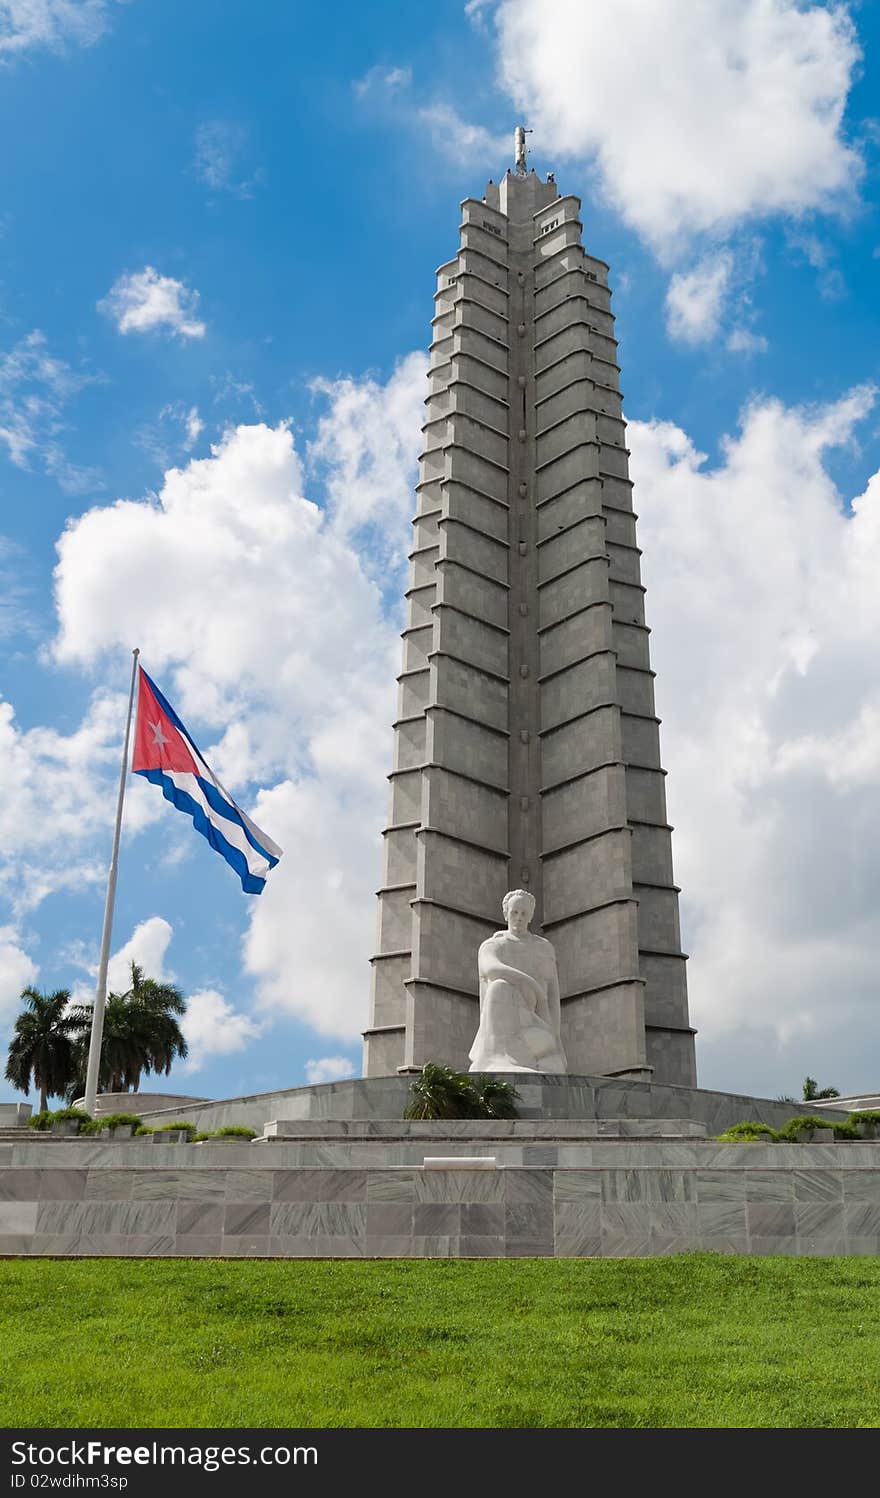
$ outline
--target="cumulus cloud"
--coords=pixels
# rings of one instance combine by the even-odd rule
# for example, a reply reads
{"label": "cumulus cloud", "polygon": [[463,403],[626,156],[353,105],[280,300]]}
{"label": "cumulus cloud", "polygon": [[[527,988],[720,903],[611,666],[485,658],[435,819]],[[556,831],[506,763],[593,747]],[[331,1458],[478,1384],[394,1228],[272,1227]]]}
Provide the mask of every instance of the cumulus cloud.
{"label": "cumulus cloud", "polygon": [[[357,548],[396,558],[406,550],[425,373],[422,357],[407,360],[385,385],[367,380],[365,402],[358,383],[341,379],[320,392],[327,403],[309,458],[309,469],[324,507],[305,497],[302,467],[287,425],[234,427],[205,457],[168,472],[157,496],[94,508],[70,523],[58,543],[56,659],[86,666],[137,637],[145,665],[169,694],[224,782],[286,851],[250,916],[243,954],[263,1008],[284,1009],[310,1021],[322,1032],[351,1039],[364,1023],[385,782],[390,752],[394,678],[399,662],[397,590],[390,613]],[[131,786],[127,816],[132,832],[149,813]],[[212,725],[222,734],[212,747],[205,741]]]}
{"label": "cumulus cloud", "polygon": [[730,285],[732,266],[732,255],[727,250],[704,258],[692,270],[672,275],[666,298],[667,328],[671,337],[689,344],[693,344],[709,341],[717,335],[721,320],[725,293]]}
{"label": "cumulus cloud", "polygon": [[[366,1024],[369,966],[376,921],[375,895],[380,863],[379,831],[386,798],[384,780],[391,758],[391,700],[380,724],[382,754],[370,772],[347,782],[338,774],[281,783],[258,796],[256,814],[260,824],[271,828],[286,850],[251,917],[244,949],[246,970],[256,978],[262,1005],[273,1010],[288,1010],[304,1020],[320,1034],[353,1041]],[[371,725],[352,723],[351,735],[354,740]]]}
{"label": "cumulus cloud", "polygon": [[725,234],[737,224],[775,214],[793,215],[838,208],[851,201],[862,172],[862,159],[843,137],[843,114],[861,49],[846,6],[803,5],[795,0],[741,0],[736,4],[693,4],[691,0],[620,0],[609,6],[583,5],[580,0],[560,0],[549,8],[538,0],[504,0],[496,14],[501,79],[540,140],[542,151],[592,161],[604,196],[657,253],[668,259],[695,234]]}
{"label": "cumulus cloud", "polygon": [[22,946],[19,934],[13,926],[0,926],[0,1016],[12,1019],[18,1011],[21,991],[24,987],[35,984],[39,969]]}
{"label": "cumulus cloud", "polygon": [[186,1014],[181,1022],[189,1053],[181,1069],[189,1073],[199,1070],[210,1060],[217,1056],[232,1054],[242,1050],[262,1033],[264,1026],[234,1008],[220,992],[213,988],[202,988],[188,995]]}
{"label": "cumulus cloud", "polygon": [[111,0],[0,0],[0,61],[40,48],[60,50],[67,44],[86,46],[96,43],[109,27],[111,18]]}
{"label": "cumulus cloud", "polygon": [[328,409],[319,422],[315,439],[308,446],[308,460],[314,472],[323,478],[335,534],[347,539],[355,536],[378,551],[377,561],[384,567],[389,561],[401,564],[405,554],[404,539],[412,505],[411,480],[414,437],[423,422],[428,362],[422,353],[413,353],[402,359],[386,384],[370,379],[317,380],[312,387],[328,401]]}
{"label": "cumulus cloud", "polygon": [[876,1032],[876,890],[880,877],[880,752],[880,691],[875,646],[880,626],[880,476],[849,506],[827,471],[830,451],[849,443],[876,400],[873,389],[856,389],[837,401],[816,408],[788,408],[774,399],[752,403],[713,466],[671,422],[630,424],[657,692],[678,881],[682,884],[685,941],[691,951],[690,980],[694,1021],[702,1030],[702,1076],[735,1087],[734,1058],[748,1055],[750,1071],[771,1093],[786,1057],[799,1056],[801,1076],[823,1056],[848,1089],[871,1085],[872,1050],[861,1063],[847,1037]]}
{"label": "cumulus cloud", "polygon": [[116,281],[107,296],[97,303],[98,310],[114,321],[119,332],[126,335],[131,332],[146,333],[164,329],[185,339],[203,338],[207,326],[195,316],[200,295],[175,278],[162,275],[152,266],[145,266],[142,271],[122,274]]}
{"label": "cumulus cloud", "polygon": [[4,830],[0,859],[0,889],[17,913],[33,909],[53,891],[101,882],[106,876],[115,803],[111,786],[118,769],[126,698],[101,691],[94,695],[80,727],[68,735],[47,727],[20,728],[10,702],[0,701],[0,817]]}
{"label": "cumulus cloud", "polygon": [[[320,771],[328,753],[335,764],[375,763],[377,701],[387,702],[393,631],[381,618],[377,590],[364,573],[355,551],[336,535],[328,515],[303,495],[301,467],[289,429],[259,425],[231,430],[207,457],[170,471],[155,501],[124,501],[91,510],[71,524],[60,539],[55,591],[60,627],[55,649],[59,661],[90,662],[110,646],[138,638],[148,668],[166,683],[171,672],[174,701],[185,718],[230,725],[208,759],[229,787],[296,768]],[[365,729],[359,742],[350,737],[355,724]]]}
{"label": "cumulus cloud", "polygon": [[320,1084],[353,1077],[355,1073],[355,1067],[349,1059],[341,1056],[329,1056],[316,1059],[310,1059],[306,1061],[305,1068],[306,1082],[311,1085]]}
{"label": "cumulus cloud", "polygon": [[128,941],[112,955],[108,967],[108,989],[113,992],[124,993],[130,988],[132,961],[142,968],[146,976],[160,982],[168,980],[165,965],[165,956],[173,934],[173,927],[163,917],[151,916],[137,925]]}

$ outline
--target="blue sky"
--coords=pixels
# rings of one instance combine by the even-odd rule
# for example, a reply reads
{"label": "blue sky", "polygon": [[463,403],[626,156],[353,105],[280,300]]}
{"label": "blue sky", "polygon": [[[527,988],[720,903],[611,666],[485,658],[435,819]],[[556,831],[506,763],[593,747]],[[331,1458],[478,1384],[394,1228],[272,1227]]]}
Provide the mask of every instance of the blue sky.
{"label": "blue sky", "polygon": [[661,26],[652,0],[364,6],[152,0],[0,0],[0,751],[0,1014],[11,1025],[23,983],[88,989],[97,954],[130,649],[133,644],[219,774],[286,852],[259,902],[148,785],[129,798],[114,938],[117,977],[132,954],[191,994],[191,1062],[168,1085],[214,1097],[357,1072],[367,999],[403,582],[435,268],[457,249],[458,203],[508,167],[513,124],[533,125],[531,164],[583,198],[584,243],[611,266],[671,818],[702,1084],[749,1092],[794,1092],[807,1071],[850,1092],[879,1085],[880,689],[877,650],[880,527],[878,115],[876,7],[799,5],[790,0],[669,0]]}

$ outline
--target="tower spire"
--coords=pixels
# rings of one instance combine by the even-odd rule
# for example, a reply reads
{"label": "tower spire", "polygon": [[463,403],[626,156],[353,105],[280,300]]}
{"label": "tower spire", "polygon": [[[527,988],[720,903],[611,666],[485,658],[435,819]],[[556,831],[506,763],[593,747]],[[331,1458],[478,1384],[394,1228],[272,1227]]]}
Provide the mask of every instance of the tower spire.
{"label": "tower spire", "polygon": [[518,176],[526,176],[526,133],[533,133],[527,130],[523,125],[519,125],[515,128],[514,137],[515,169]]}

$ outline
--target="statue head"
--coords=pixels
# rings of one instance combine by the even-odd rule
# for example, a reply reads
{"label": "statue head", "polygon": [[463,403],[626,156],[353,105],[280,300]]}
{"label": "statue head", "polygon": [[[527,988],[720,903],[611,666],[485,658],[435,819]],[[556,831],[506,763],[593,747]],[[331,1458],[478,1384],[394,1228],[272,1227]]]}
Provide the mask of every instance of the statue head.
{"label": "statue head", "polygon": [[531,920],[534,914],[536,902],[534,897],[529,891],[519,889],[507,892],[502,903],[502,910],[509,929],[514,935],[521,936],[526,934]]}

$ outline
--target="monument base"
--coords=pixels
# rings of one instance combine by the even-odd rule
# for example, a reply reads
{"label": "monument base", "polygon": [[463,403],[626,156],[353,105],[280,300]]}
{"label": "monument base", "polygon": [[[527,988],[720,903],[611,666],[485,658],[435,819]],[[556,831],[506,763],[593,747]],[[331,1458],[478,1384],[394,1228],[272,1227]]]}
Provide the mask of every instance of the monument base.
{"label": "monument base", "polygon": [[779,1127],[805,1106],[623,1078],[515,1074],[521,1116],[513,1120],[403,1120],[410,1082],[404,1077],[361,1079],[181,1107],[151,1115],[154,1123],[188,1116],[204,1130],[235,1122],[258,1129],[259,1139],[166,1143],[152,1136],[123,1140],[40,1136],[21,1126],[5,1129],[0,1175],[0,1255],[248,1257],[642,1257],[701,1250],[741,1254],[826,1255],[879,1254],[880,1142],[723,1144],[711,1136],[748,1117]]}

